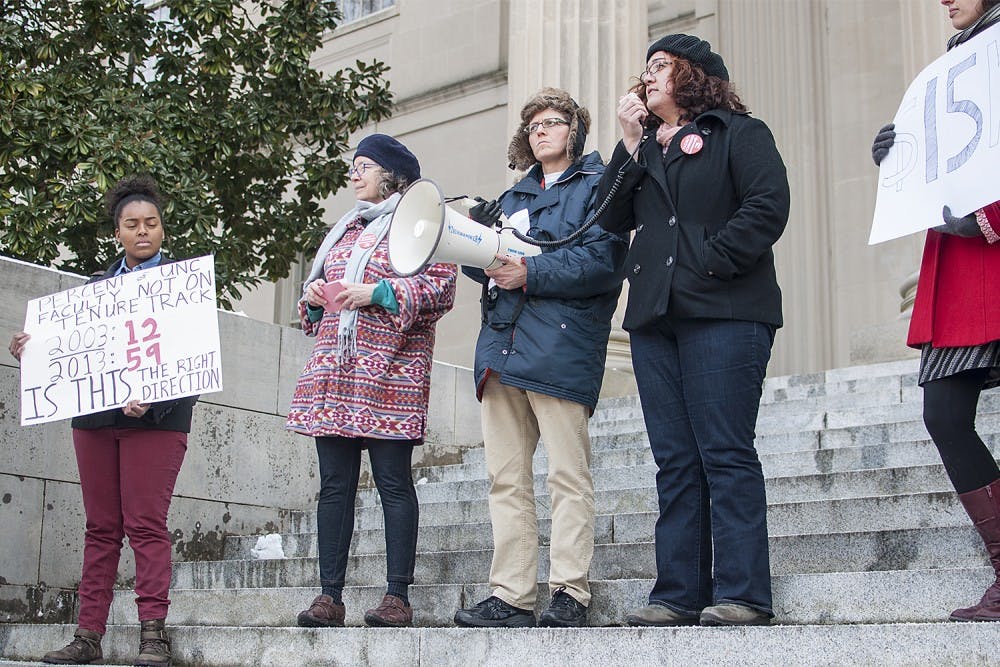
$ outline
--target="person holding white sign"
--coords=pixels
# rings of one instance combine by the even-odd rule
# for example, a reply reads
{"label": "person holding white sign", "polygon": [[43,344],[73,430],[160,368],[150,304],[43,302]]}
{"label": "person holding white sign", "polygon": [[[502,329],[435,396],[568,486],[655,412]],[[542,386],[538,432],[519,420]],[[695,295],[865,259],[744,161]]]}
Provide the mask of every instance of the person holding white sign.
{"label": "person holding white sign", "polygon": [[[1000,285],[1000,200],[964,217],[955,218],[946,204],[942,211],[943,224],[928,230],[907,342],[909,346],[922,349],[918,384],[924,388],[923,419],[962,503],[985,544],[997,578],[976,605],[954,611],[949,618],[956,621],[1000,621],[1000,467],[976,431],[975,420],[981,390],[1000,385],[1000,310],[996,302]],[[949,50],[1000,22],[1000,0],[941,0],[957,33],[948,41]],[[894,125],[881,128],[871,149],[876,166],[887,156],[895,141]]]}
{"label": "person holding white sign", "polygon": [[[171,663],[170,641],[165,629],[171,573],[171,541],[166,522],[174,485],[185,455],[196,396],[154,403],[130,402],[123,407],[73,418],[72,429],[86,519],[82,574],[78,590],[80,612],[74,638],[65,648],[47,653],[41,661],[56,664],[85,664],[102,659],[101,639],[104,634],[118,568],[123,537],[127,535],[136,560],[135,588],[140,624],[140,649],[133,665],[164,666]],[[115,235],[124,252],[102,275],[92,277],[91,283],[170,262],[160,248],[165,237],[160,193],[154,180],[148,175],[127,177],[118,182],[105,196]],[[10,353],[18,359],[31,338],[22,331],[13,337]]]}
{"label": "person holding white sign", "polygon": [[426,423],[436,322],[453,306],[457,268],[454,264],[434,263],[412,277],[400,277],[393,272],[388,255],[388,226],[403,191],[421,176],[418,160],[402,143],[384,134],[372,134],[359,142],[349,173],[358,203],[334,225],[319,248],[298,306],[304,334],[316,337],[315,347],[298,380],[289,411],[287,429],[315,438],[321,476],[317,513],[318,553],[321,593],[297,618],[300,627],[344,626],[345,612],[342,596],[354,523],[354,513],[362,453],[366,448],[383,509],[387,567],[387,591],[379,605],[365,613],[366,625],[405,627],[413,624],[413,610],[409,602],[408,587],[413,581],[418,523],[418,504],[411,471],[412,451],[423,442]]}

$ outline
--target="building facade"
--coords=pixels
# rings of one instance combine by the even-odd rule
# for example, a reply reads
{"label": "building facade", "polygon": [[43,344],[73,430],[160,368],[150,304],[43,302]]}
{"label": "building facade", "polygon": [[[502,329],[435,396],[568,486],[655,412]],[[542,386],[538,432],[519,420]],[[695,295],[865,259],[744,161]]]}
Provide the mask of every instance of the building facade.
{"label": "building facade", "polygon": [[[930,0],[587,0],[352,0],[341,3],[349,19],[330,34],[316,60],[317,66],[330,71],[374,58],[387,63],[396,106],[392,118],[353,137],[377,131],[397,136],[419,156],[424,176],[437,181],[446,195],[466,194],[494,198],[514,181],[515,174],[507,168],[506,151],[522,103],[542,85],[567,88],[594,117],[587,148],[609,157],[620,135],[614,105],[643,68],[646,45],[666,33],[685,32],[707,39],[724,58],[738,93],[754,113],[771,127],[788,168],[793,205],[787,230],[775,249],[787,323],[777,336],[770,369],[773,374],[804,372],[909,355],[903,343],[923,234],[868,247],[877,173],[870,160],[870,143],[878,127],[891,120],[910,80],[943,51],[951,28],[938,2]],[[436,359],[461,366],[471,366],[479,314],[477,283],[460,278],[457,307],[439,323]],[[302,276],[296,275],[244,298],[242,308],[255,319],[291,323]],[[612,337],[608,366],[628,373],[628,336],[617,327]],[[331,223],[354,202],[346,189],[324,203]]]}

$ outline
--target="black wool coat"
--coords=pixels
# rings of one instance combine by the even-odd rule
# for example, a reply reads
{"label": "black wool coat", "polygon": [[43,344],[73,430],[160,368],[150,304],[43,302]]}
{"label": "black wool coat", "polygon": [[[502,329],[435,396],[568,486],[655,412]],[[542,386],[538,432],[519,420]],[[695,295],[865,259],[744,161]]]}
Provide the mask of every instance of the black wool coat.
{"label": "black wool coat", "polygon": [[[664,317],[675,319],[706,318],[756,321],[778,327],[782,325],[781,292],[776,280],[772,247],[784,230],[789,214],[790,198],[786,171],[770,131],[762,121],[743,114],[714,110],[700,115],[673,137],[665,156],[652,131],[646,133],[635,160],[619,142],[599,186],[596,206],[605,200],[620,169],[622,183],[599,223],[612,233],[636,230],[624,266],[630,288],[623,328],[631,331],[651,324]],[[681,148],[698,144],[696,137],[683,141],[691,134],[701,138],[702,145],[696,152],[685,153]]]}

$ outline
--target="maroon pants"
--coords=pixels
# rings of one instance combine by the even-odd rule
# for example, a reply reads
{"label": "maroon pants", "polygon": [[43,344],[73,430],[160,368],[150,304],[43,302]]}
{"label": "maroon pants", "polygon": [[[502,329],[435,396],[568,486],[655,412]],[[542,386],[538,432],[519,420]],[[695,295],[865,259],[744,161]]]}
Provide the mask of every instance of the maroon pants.
{"label": "maroon pants", "polygon": [[93,430],[72,429],[86,517],[86,529],[82,575],[79,587],[80,610],[79,627],[104,635],[113,594],[123,537],[127,535],[135,556],[136,568],[135,589],[140,620],[165,619],[169,603],[168,594],[171,576],[171,542],[166,523],[173,488],[186,451],[187,434],[182,432],[135,429],[102,428]]}

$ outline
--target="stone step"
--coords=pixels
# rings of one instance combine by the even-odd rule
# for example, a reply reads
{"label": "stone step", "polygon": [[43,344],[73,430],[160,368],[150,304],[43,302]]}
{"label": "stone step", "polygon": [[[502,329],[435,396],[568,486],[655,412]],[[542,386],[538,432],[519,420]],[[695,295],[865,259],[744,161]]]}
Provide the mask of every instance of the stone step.
{"label": "stone step", "polygon": [[[856,427],[889,426],[896,424],[916,422],[922,424],[922,403],[917,400],[902,402],[897,401],[893,403],[868,405],[849,404],[837,409],[809,409],[793,410],[780,414],[770,414],[765,411],[760,414],[755,429],[758,439],[764,436]],[[592,437],[620,434],[637,434],[646,431],[640,410],[628,410],[621,418],[613,416],[599,421],[592,421],[589,429]],[[1000,427],[1000,393],[986,392],[981,396],[978,413],[978,423],[989,432],[996,432]]]}
{"label": "stone step", "polygon": [[[962,526],[861,532],[821,533],[770,537],[769,546],[772,572],[776,574],[921,569],[941,567],[972,567],[988,564],[981,539],[971,524]],[[603,528],[595,532],[595,560],[590,572],[593,578],[626,578],[654,576],[653,522],[645,523],[645,534],[624,534],[615,539],[610,528],[614,517],[601,516],[597,523]],[[440,559],[449,561],[464,558],[474,561],[482,579],[488,570],[492,546],[492,535],[489,523],[423,529],[418,535],[418,561]],[[362,572],[370,578],[354,582],[378,584],[385,572],[384,531],[358,531],[352,543],[350,570]],[[284,535],[283,542],[286,559],[316,559],[316,534]],[[228,562],[241,563],[254,561],[247,552],[250,542],[244,538],[232,538],[226,547],[236,552]],[[547,577],[549,524],[540,525],[540,576]],[[280,567],[281,560],[266,561],[273,567]],[[246,579],[248,566],[238,565]],[[230,580],[225,574],[217,574],[216,580]],[[425,584],[437,581],[417,578]]]}
{"label": "stone step", "polygon": [[[871,379],[862,384],[854,382],[837,385],[823,385],[823,391],[817,391],[799,396],[789,396],[776,400],[765,400],[766,396],[762,395],[758,418],[765,420],[797,414],[822,413],[828,411],[884,406],[906,402],[904,396],[908,399],[916,398],[908,392],[904,393],[901,378],[897,377]],[[640,403],[637,395],[633,402],[621,403],[613,407],[598,407],[591,420],[591,425],[598,425],[605,422],[642,419],[642,412]]]}
{"label": "stone step", "polygon": [[[772,534],[802,533],[803,520],[814,521],[816,512],[810,509],[808,516],[796,517],[800,505],[817,506],[822,513],[826,503],[837,503],[840,511],[853,506],[849,501],[856,500],[859,507],[877,503],[884,508],[892,508],[894,496],[884,494],[900,494],[905,497],[934,494],[949,498],[946,502],[950,511],[959,506],[941,465],[891,469],[865,470],[765,480],[768,487],[769,520],[772,524]],[[617,514],[655,511],[658,506],[652,475],[638,476],[635,482],[646,485],[595,491],[596,514]],[[480,497],[420,503],[421,526],[435,526],[489,521],[489,511],[484,492]],[[361,530],[382,528],[382,508],[375,503],[356,507],[355,528]],[[289,512],[289,533],[315,532],[315,511]],[[538,518],[549,518],[550,502],[548,495],[540,494],[535,497]],[[852,528],[851,524],[840,525],[834,521],[824,519],[821,523],[834,532]],[[894,520],[908,521],[903,517],[892,516]]]}
{"label": "stone step", "polygon": [[[806,500],[935,491],[946,491],[952,488],[942,464],[844,471],[766,478],[765,483],[769,502],[776,503]],[[594,472],[595,493],[618,491],[628,494],[642,494],[642,488],[655,495],[656,464],[649,463],[626,467],[602,469]],[[489,480],[482,478],[475,480],[419,484],[415,486],[420,504],[427,504],[479,499],[486,501],[489,489]],[[372,488],[358,490],[356,508],[379,506],[378,492]],[[534,476],[534,493],[539,502],[549,502],[546,475],[537,472]]]}
{"label": "stone step", "polygon": [[[807,574],[785,574],[772,577],[776,623],[789,624],[928,622],[945,620],[953,609],[975,603],[994,579],[991,567]],[[312,586],[248,588],[229,586],[219,589],[188,589],[180,587],[171,590],[170,620],[176,625],[269,626],[294,625],[297,612],[307,607],[319,589]],[[451,626],[455,609],[476,603],[491,594],[487,583],[454,583],[435,585],[415,585],[410,588],[410,599],[415,611],[415,624],[427,627]],[[591,581],[592,598],[588,614],[590,626],[621,625],[630,610],[645,603],[653,582],[652,578]],[[376,606],[385,591],[383,585],[347,586],[344,595],[348,625],[361,625],[365,609]],[[137,623],[134,595],[122,590],[115,595],[111,617],[112,623]],[[543,610],[549,603],[548,585],[541,581],[536,612]]]}
{"label": "stone step", "polygon": [[[931,623],[832,626],[798,625],[740,628],[607,628],[565,629],[363,628],[330,629],[211,627],[183,626],[172,628],[173,647],[178,665],[267,665],[271,667],[301,667],[343,665],[397,665],[404,667],[499,665],[550,666],[569,656],[567,663],[653,667],[667,663],[700,666],[840,665],[845,664],[898,666],[927,665],[987,665],[994,662],[1000,638],[1000,623]],[[26,658],[37,656],[71,636],[73,626],[0,625],[0,643],[8,655]],[[130,662],[134,654],[135,632],[132,627],[112,626],[104,641],[105,654],[115,661]]]}
{"label": "stone step", "polygon": [[[760,458],[766,478],[882,468],[934,465],[941,462],[937,450],[929,439],[916,441],[851,447],[842,447],[761,454]],[[479,480],[487,478],[485,462],[480,459],[470,463],[414,468],[413,475],[418,484]],[[647,445],[640,447],[617,448],[599,451],[593,456],[592,471],[596,479],[605,469],[653,464],[652,454]],[[540,474],[547,472],[547,453],[540,446],[533,459],[533,469]],[[1000,433],[994,434],[980,434],[996,458],[1000,458]]]}

